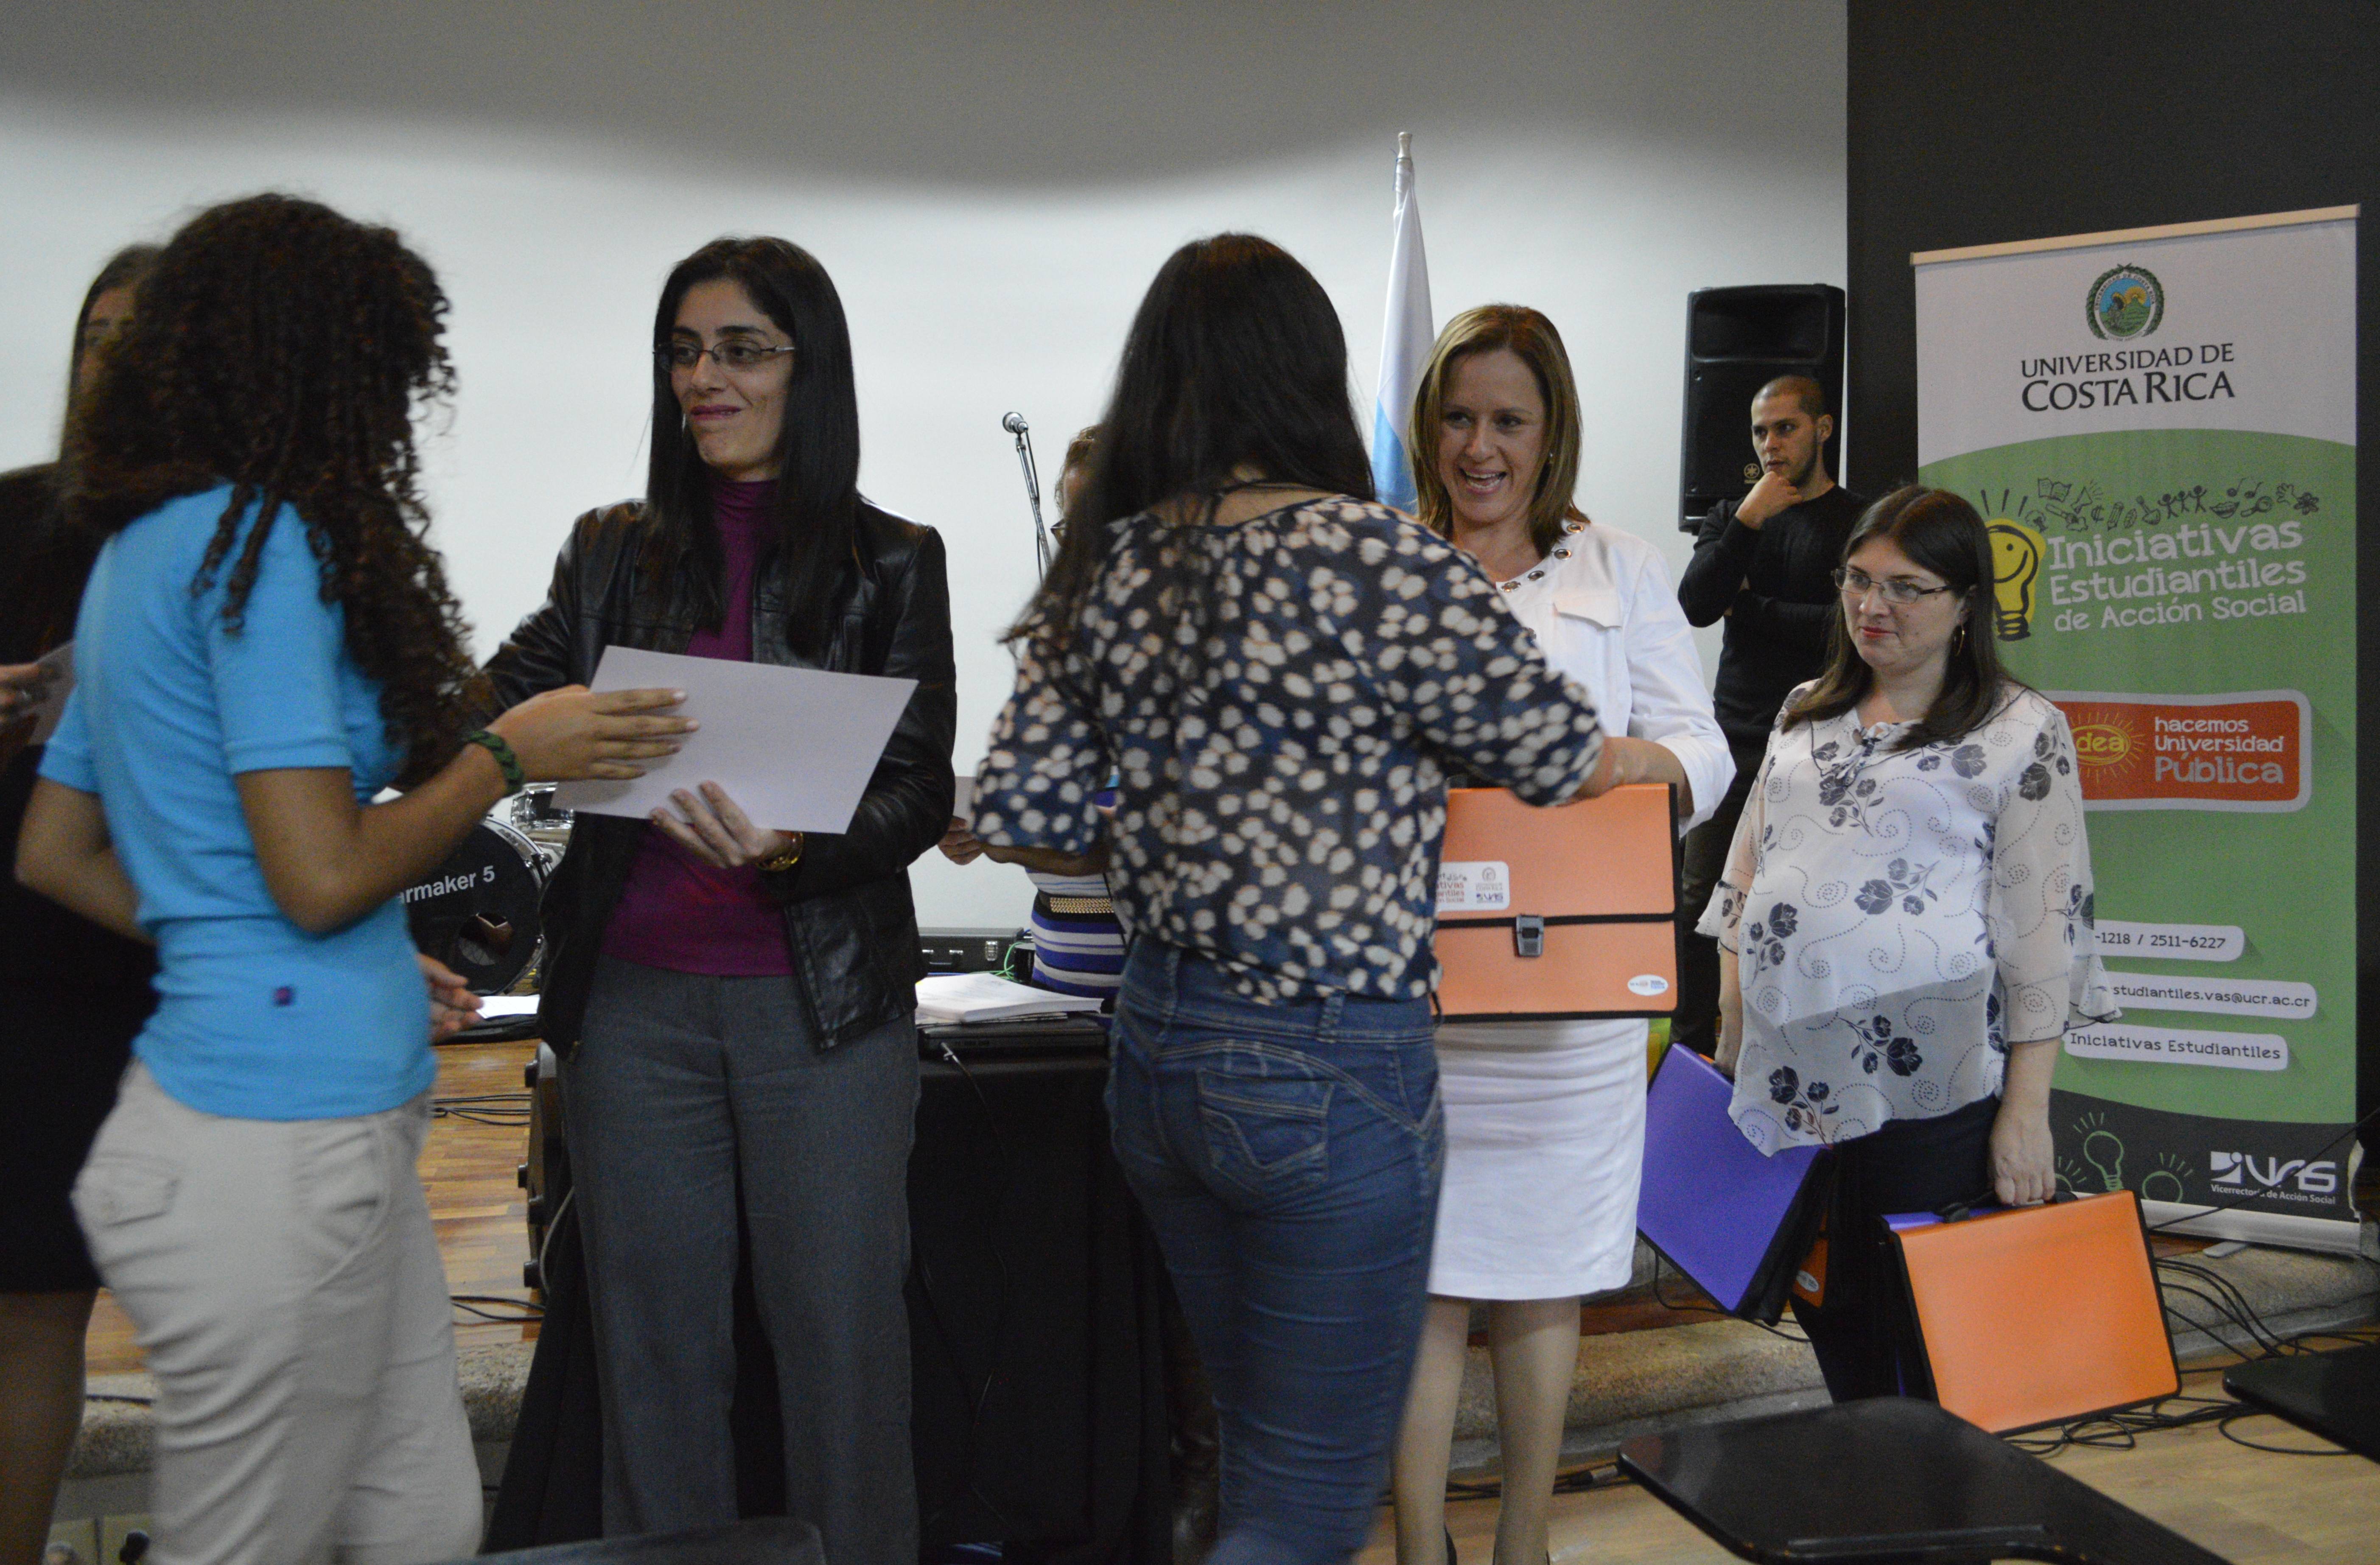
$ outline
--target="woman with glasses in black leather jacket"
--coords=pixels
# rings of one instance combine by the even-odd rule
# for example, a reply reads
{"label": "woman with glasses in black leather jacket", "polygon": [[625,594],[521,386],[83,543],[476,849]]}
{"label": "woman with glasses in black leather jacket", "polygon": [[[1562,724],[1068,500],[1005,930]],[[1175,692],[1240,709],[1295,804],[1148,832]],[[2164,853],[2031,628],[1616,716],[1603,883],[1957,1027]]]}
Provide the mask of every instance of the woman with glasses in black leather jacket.
{"label": "woman with glasses in black leather jacket", "polygon": [[905,1172],[917,1086],[912,983],[923,973],[905,867],[937,843],[951,815],[954,678],[943,550],[937,533],[874,507],[857,494],[858,431],[848,331],[832,282],[809,254],[780,238],[719,239],[679,263],[664,285],[654,326],[652,451],[646,498],[581,516],[561,554],[547,602],[519,625],[488,667],[501,702],[591,677],[607,645],[915,679],[919,683],[845,833],[805,836],[752,821],[715,785],[681,791],[647,822],[583,815],[547,895],[542,1036],[563,1054],[567,1125],[599,1356],[607,1536],[734,1520],[732,1307],[741,1212],[759,1307],[777,1363],[789,1510],[816,1522],[837,1565],[914,1560],[917,1532],[909,1455]]}

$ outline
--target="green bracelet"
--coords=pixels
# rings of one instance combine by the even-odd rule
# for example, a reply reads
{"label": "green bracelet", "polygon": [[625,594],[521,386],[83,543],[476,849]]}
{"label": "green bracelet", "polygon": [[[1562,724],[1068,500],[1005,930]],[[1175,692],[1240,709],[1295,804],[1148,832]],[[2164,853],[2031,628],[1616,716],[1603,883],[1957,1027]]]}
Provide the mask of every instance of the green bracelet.
{"label": "green bracelet", "polygon": [[480,745],[488,750],[498,765],[506,784],[506,796],[517,794],[526,786],[526,777],[517,755],[505,740],[491,732],[480,730],[465,734],[463,743]]}

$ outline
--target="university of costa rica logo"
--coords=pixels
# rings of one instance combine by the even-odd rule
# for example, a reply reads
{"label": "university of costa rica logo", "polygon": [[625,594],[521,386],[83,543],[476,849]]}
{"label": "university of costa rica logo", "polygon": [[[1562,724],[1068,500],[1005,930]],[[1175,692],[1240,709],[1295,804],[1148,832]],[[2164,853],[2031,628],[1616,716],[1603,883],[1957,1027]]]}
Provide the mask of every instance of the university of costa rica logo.
{"label": "university of costa rica logo", "polygon": [[2124,265],[2107,270],[2092,284],[2086,297],[2086,320],[2093,334],[2102,339],[2129,340],[2152,334],[2161,322],[2166,302],[2163,286],[2154,273],[2137,266]]}

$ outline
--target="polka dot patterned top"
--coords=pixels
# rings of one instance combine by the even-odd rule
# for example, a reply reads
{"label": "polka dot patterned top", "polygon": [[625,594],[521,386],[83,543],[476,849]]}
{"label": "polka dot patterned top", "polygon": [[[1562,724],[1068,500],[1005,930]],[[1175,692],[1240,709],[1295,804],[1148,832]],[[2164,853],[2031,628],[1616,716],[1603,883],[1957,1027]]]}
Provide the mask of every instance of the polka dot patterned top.
{"label": "polka dot patterned top", "polygon": [[[1113,770],[1120,775],[1110,880],[1126,927],[1217,962],[1258,1001],[1303,1001],[1334,993],[1394,1000],[1427,997],[1438,977],[1430,948],[1448,767],[1460,768],[1543,806],[1571,797],[1596,769],[1602,734],[1586,692],[1551,669],[1476,563],[1420,526],[1378,504],[1334,496],[1285,507],[1239,525],[1176,528],[1148,514],[1114,523],[1110,552],[1062,659],[1021,641],[1016,689],[998,718],[975,795],[974,830],[988,843],[1086,852],[1103,832],[1091,799]],[[1175,610],[1165,551],[1183,546],[1204,578],[1204,608]]]}

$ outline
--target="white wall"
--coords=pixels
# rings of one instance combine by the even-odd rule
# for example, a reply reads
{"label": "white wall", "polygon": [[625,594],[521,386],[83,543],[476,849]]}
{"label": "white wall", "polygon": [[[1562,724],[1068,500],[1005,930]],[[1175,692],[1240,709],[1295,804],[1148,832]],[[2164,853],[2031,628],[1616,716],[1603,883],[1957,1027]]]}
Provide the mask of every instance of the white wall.
{"label": "white wall", "polygon": [[[103,1],[10,7],[0,86],[0,467],[50,455],[74,309],[92,271],[121,242],[164,236],[198,205],[265,188],[292,188],[399,227],[437,267],[454,302],[449,338],[463,388],[429,444],[438,539],[483,651],[540,598],[553,551],[577,511],[640,490],[646,417],[645,335],[657,285],[673,261],[720,232],[780,232],[815,251],[839,283],[856,339],[868,494],[942,531],[950,548],[960,669],[959,766],[973,764],[1009,678],[995,636],[1032,585],[1030,527],[1002,413],[1028,416],[1048,473],[1072,431],[1096,418],[1131,310],[1162,257],[1184,239],[1231,226],[1267,234],[1304,260],[1341,306],[1366,428],[1382,314],[1394,132],[1413,130],[1437,316],[1494,298],[1536,304],[1557,320],[1585,382],[1587,448],[1579,499],[1592,516],[1686,553],[1674,527],[1684,294],[1700,285],[1844,279],[1844,22],[1841,0],[1742,4],[1589,0],[1452,6],[1287,0],[1135,6],[1059,0],[995,5],[529,4],[246,5],[173,8]],[[1018,872],[927,859],[915,874],[926,925],[1016,924],[1030,894]]]}

